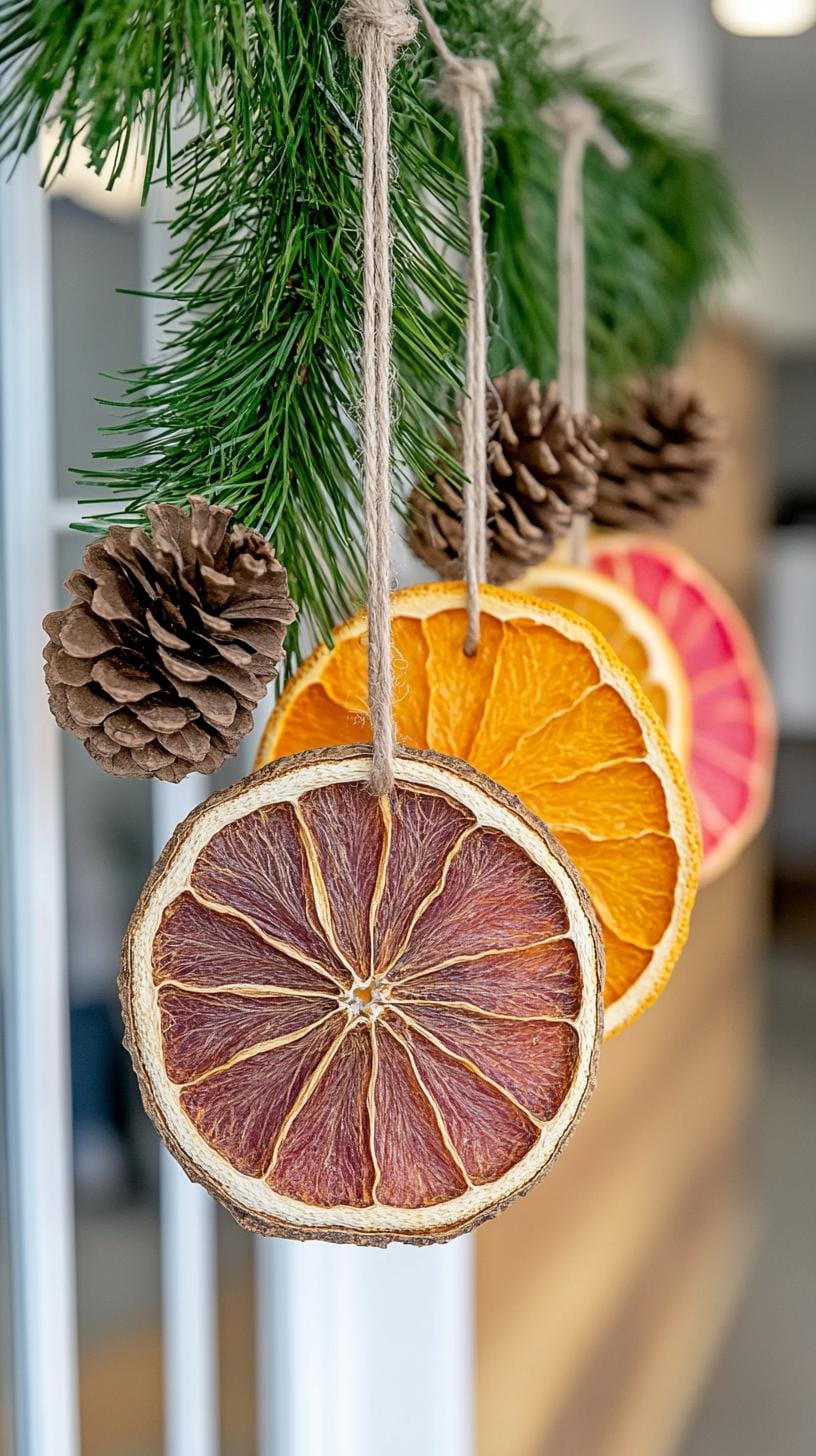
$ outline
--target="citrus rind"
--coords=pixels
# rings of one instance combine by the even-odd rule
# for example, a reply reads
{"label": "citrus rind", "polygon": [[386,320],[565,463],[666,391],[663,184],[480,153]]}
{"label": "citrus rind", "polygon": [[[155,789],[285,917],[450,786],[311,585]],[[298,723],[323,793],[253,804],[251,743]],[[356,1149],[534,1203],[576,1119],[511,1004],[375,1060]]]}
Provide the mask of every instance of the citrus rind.
{"label": "citrus rind", "polygon": [[[626,587],[615,579],[583,567],[559,561],[548,561],[531,569],[513,583],[513,589],[524,595],[553,601],[585,618],[602,633],[624,663],[634,673],[664,724],[671,745],[683,765],[687,762],[691,742],[692,718],[689,688],[681,660],[667,632],[656,616]],[[595,604],[618,621],[609,632],[593,614]],[[638,664],[628,660],[621,648],[627,636],[638,647]],[[571,605],[570,596],[582,605]]]}
{"label": "citrus rind", "polygon": [[[493,624],[544,626],[588,651],[599,686],[608,688],[623,704],[643,738],[642,763],[660,787],[665,825],[659,832],[660,843],[676,851],[671,909],[659,934],[646,947],[637,942],[630,982],[620,994],[607,992],[605,1036],[614,1035],[638,1017],[662,993],[686,940],[699,878],[701,847],[696,807],[682,767],[670,745],[663,724],[634,675],[622,664],[601,634],[587,621],[559,606],[496,587],[481,588],[482,634]],[[314,686],[325,693],[326,673],[337,653],[348,645],[365,644],[366,614],[362,612],[336,629],[332,651],[320,644],[289,683],[267,723],[256,758],[256,768],[307,744],[287,741],[288,723],[304,695]],[[416,719],[410,746],[454,751],[515,793],[546,822],[573,860],[586,883],[589,877],[581,861],[580,842],[571,826],[546,813],[518,783],[503,778],[502,765],[484,761],[471,743],[450,749],[447,743],[422,736],[421,694],[416,681],[401,678],[399,651],[395,651],[397,705]],[[395,645],[400,622],[407,618],[421,623],[442,613],[456,614],[456,631],[464,642],[467,591],[462,583],[435,582],[402,589],[391,596]],[[346,705],[340,707],[349,737],[367,737],[364,669],[360,660],[360,700],[352,714]],[[604,908],[592,897],[607,941],[607,970],[609,982],[609,946],[630,939],[616,926],[608,898]],[[516,706],[510,689],[505,714],[511,722],[514,745],[543,730],[540,720],[521,719],[512,726]],[[631,888],[633,868],[626,860],[648,836],[644,833],[628,839],[621,849],[620,884]],[[467,711],[477,722],[484,706],[479,702],[467,704],[454,698],[451,703],[454,727]],[[497,678],[490,688],[503,696],[506,685]],[[318,724],[318,735],[337,731]]]}
{"label": "citrus rind", "polygon": [[[367,790],[372,758],[368,745],[356,745],[304,753],[275,763],[206,801],[177,829],[146,884],[124,942],[120,987],[127,1041],[146,1106],[162,1138],[190,1177],[211,1191],[246,1228],[259,1233],[381,1245],[393,1240],[422,1243],[446,1240],[493,1216],[546,1173],[574,1128],[593,1087],[602,1028],[603,953],[599,931],[587,896],[567,856],[538,820],[510,794],[465,764],[431,752],[398,751],[396,797],[376,801]],[[263,908],[263,873],[278,872],[274,853],[255,879],[225,845],[238,834],[245,846],[261,824],[275,824],[284,813],[303,825],[324,801],[367,803],[366,813],[382,812],[386,826],[402,795],[407,802],[458,807],[468,824],[446,856],[439,886],[419,903],[406,934],[382,958],[383,969],[376,974],[375,923],[386,901],[390,856],[396,852],[392,832],[384,833],[382,855],[371,902],[371,972],[366,1003],[365,970],[350,951],[341,919],[350,897],[331,910],[330,875],[344,872],[343,854],[336,855],[334,835],[327,839],[319,865],[308,832],[305,865],[312,908],[304,936],[324,936],[326,967],[317,964],[312,944],[282,944],[246,915],[246,896]],[[481,1180],[469,1174],[465,1153],[455,1148],[440,1115],[436,1119],[452,1158],[460,1164],[464,1189],[454,1197],[402,1207],[376,1199],[383,1166],[377,1162],[378,1116],[377,1046],[384,1042],[416,1070],[409,1042],[424,1038],[423,1049],[454,1066],[458,1078],[475,1076],[492,1099],[501,1093],[505,1106],[530,1124],[523,1153],[497,1176]],[[212,1022],[203,1038],[188,1026],[179,1040],[166,998],[188,995],[225,1007],[238,999],[253,1017],[266,1005],[324,1003],[306,1029],[236,1052],[233,1045],[226,1070],[239,1076],[271,1047],[290,1047],[326,1023],[333,1024],[331,1050],[306,1082],[282,1122],[270,1168],[248,1175],[228,1144],[229,1155],[186,1101],[225,1070],[192,1065],[212,1052],[211,1039],[225,1036],[223,1021]],[[500,865],[520,866],[530,883],[545,887],[561,918],[558,935],[535,936],[550,923],[527,916],[526,929],[530,954],[554,956],[550,945],[561,941],[569,947],[573,1003],[563,1013],[521,1015],[519,1006],[504,1011],[440,999],[432,977],[465,975],[471,1001],[487,989],[491,1004],[505,993],[505,979],[491,970],[490,958],[510,950],[458,955],[445,896],[469,845],[474,859],[501,851]],[[340,1058],[338,1047],[366,1046],[371,1038],[371,1079],[365,1101],[369,1126],[365,1156],[377,1170],[371,1190],[345,1205],[288,1195],[275,1186],[289,1146]],[[193,954],[188,936],[171,943],[173,980],[167,981],[162,956],[173,933],[173,919],[186,897],[204,916],[220,910],[229,934],[254,934],[264,956],[286,956],[302,977],[327,976],[317,992],[261,984],[250,965],[241,978],[254,984],[233,985],[226,969],[221,984],[199,984],[179,976],[178,961]],[[485,1047],[500,1032],[525,1086],[535,1090],[537,1113],[519,1099],[501,1069],[493,1080],[484,1071],[479,1049],[460,1054],[444,1026],[476,1017],[487,1018]],[[570,1060],[553,1063],[553,1075],[562,1079],[555,1091],[539,1076],[536,1045],[560,1027],[569,1040]],[[239,1143],[242,1131],[228,1107],[217,1106],[217,1127]],[[512,937],[517,900],[508,884],[502,913],[512,918],[505,934]],[[315,1153],[315,1178],[333,1177],[330,1158]],[[432,955],[430,941],[442,928],[442,954]],[[427,972],[411,964],[412,945],[415,958],[432,958]],[[468,1109],[463,1102],[458,1111],[466,1142]],[[380,1148],[390,1157],[386,1142],[388,1121],[379,1130]],[[445,912],[433,929],[436,900]],[[429,975],[424,1002],[416,986]],[[527,982],[518,980],[515,994],[525,996]],[[488,919],[496,894],[487,889]],[[471,906],[476,928],[484,922]],[[210,966],[221,965],[219,950]],[[359,848],[358,834],[347,841]],[[416,1077],[429,1103],[427,1087]]]}

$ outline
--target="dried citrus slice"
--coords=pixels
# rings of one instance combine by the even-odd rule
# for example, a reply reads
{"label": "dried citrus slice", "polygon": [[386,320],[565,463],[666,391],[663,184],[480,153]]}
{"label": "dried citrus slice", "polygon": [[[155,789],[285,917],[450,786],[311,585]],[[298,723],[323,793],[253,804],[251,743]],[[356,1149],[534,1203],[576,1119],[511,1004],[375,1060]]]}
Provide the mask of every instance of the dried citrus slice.
{"label": "dried citrus slice", "polygon": [[620,659],[634,674],[664,725],[671,744],[682,763],[686,764],[691,742],[691,701],[689,687],[681,661],[664,627],[651,611],[629,590],[614,579],[591,570],[565,563],[549,561],[535,567],[513,582],[513,589],[529,596],[554,602],[584,618],[600,631]]}
{"label": "dried citrus slice", "polygon": [[[661,990],[684,943],[698,876],[699,834],[692,798],[659,719],[636,681],[593,627],[562,608],[495,588],[482,588],[481,643],[474,659],[464,656],[465,594],[461,583],[434,583],[397,592],[391,601],[396,682],[395,714],[399,738],[408,745],[457,755],[508,788],[549,825],[580,872],[601,924],[606,950],[606,1034],[615,1032],[639,1014]],[[308,748],[367,737],[365,615],[361,615],[336,630],[333,649],[318,648],[287,687],[269,721],[256,763]]]}
{"label": "dried citrus slice", "polygon": [[703,837],[702,879],[709,882],[729,866],[764,822],[770,801],[775,751],[775,718],[771,694],[749,627],[729,596],[687,553],[674,545],[629,535],[600,538],[592,547],[593,566],[633,591],[663,623],[680,656],[690,688],[692,703],[692,745],[687,763],[690,783],[697,802]]}
{"label": "dried citrus slice", "polygon": [[559,1152],[591,1092],[602,1021],[602,947],[591,907],[574,869],[540,822],[509,794],[468,767],[435,754],[400,752],[396,788],[387,800],[369,792],[370,749],[359,744],[282,761],[205,802],[177,830],[145,887],[125,940],[120,986],[128,1039],[147,1108],[167,1144],[188,1172],[222,1200],[242,1223],[255,1231],[373,1243],[446,1239],[475,1225],[530,1188]]}

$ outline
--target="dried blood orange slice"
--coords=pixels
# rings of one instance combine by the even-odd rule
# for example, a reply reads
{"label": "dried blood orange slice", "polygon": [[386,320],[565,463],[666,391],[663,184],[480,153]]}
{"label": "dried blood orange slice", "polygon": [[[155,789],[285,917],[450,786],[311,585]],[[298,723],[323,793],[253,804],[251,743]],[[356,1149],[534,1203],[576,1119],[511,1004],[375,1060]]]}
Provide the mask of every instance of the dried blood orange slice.
{"label": "dried blood orange slice", "polygon": [[187,1171],[223,1201],[240,1221],[255,1231],[373,1243],[446,1239],[475,1225],[533,1185],[560,1151],[591,1091],[601,1030],[602,947],[588,899],[564,853],[530,811],[470,767],[435,754],[400,752],[396,788],[387,800],[369,793],[370,749],[360,744],[284,760],[205,802],[176,832],[145,888],[126,937],[120,986],[129,1044],[147,1107],[163,1138]]}
{"label": "dried blood orange slice", "polygon": [[[681,768],[657,716],[637,682],[593,626],[557,606],[491,587],[481,589],[481,642],[474,658],[464,656],[465,592],[461,583],[436,583],[397,592],[392,599],[392,627],[395,661],[395,717],[399,738],[409,746],[437,750],[466,760],[513,792],[551,828],[578,869],[601,923],[606,960],[605,1029],[611,1035],[632,1020],[661,992],[685,940],[699,873],[699,834],[695,809]],[[336,629],[333,649],[317,648],[288,686],[270,719],[258,755],[257,764],[309,748],[368,737],[364,614]]]}
{"label": "dried blood orange slice", "polygon": [[692,703],[692,740],[687,769],[699,812],[703,838],[702,879],[709,881],[725,871],[763,824],[770,801],[775,751],[775,717],[771,694],[749,627],[727,593],[687,553],[676,546],[646,538],[625,535],[600,538],[590,549],[594,567],[636,593],[663,623],[681,659],[690,688]]}
{"label": "dried blood orange slice", "polygon": [[691,739],[691,701],[688,683],[678,654],[662,623],[631,591],[616,580],[589,569],[557,561],[548,561],[535,567],[513,582],[513,589],[525,595],[554,602],[584,618],[600,631],[619,658],[633,673],[666,728],[669,741],[683,764],[687,763]]}

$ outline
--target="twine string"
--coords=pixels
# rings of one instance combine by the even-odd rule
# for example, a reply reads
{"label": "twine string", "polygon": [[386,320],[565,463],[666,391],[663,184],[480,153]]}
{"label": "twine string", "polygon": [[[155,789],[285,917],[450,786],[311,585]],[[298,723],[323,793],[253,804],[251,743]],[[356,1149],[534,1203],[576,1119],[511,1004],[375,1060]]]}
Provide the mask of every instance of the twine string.
{"label": "twine string", "polygon": [[[628,165],[629,155],[604,125],[598,108],[583,96],[568,96],[545,109],[543,116],[559,137],[560,149],[557,208],[558,320],[559,388],[567,407],[574,413],[585,413],[588,405],[588,375],[586,355],[586,261],[583,192],[583,172],[585,152],[589,145],[596,145],[610,166],[620,169]],[[585,513],[574,517],[570,538],[571,558],[575,564],[585,564],[589,518]]]}
{"label": "twine string", "polygon": [[348,51],[361,65],[362,196],[363,244],[362,426],[366,555],[368,587],[368,697],[373,745],[371,788],[377,795],[387,795],[393,787],[395,771],[395,742],[390,605],[391,382],[392,291],[389,192],[390,129],[389,76],[400,47],[414,40],[417,23],[408,10],[406,0],[348,0],[341,15]]}
{"label": "twine string", "polygon": [[439,99],[458,116],[462,152],[468,187],[468,220],[469,242],[465,393],[462,411],[462,463],[465,479],[463,498],[463,562],[467,593],[467,627],[464,652],[471,657],[477,651],[480,633],[479,608],[479,586],[487,577],[487,459],[488,437],[487,404],[487,329],[486,274],[481,210],[483,188],[485,115],[491,104],[496,68],[488,59],[459,57],[450,50],[443,34],[423,0],[413,0],[431,43],[443,63],[444,75],[438,90]]}

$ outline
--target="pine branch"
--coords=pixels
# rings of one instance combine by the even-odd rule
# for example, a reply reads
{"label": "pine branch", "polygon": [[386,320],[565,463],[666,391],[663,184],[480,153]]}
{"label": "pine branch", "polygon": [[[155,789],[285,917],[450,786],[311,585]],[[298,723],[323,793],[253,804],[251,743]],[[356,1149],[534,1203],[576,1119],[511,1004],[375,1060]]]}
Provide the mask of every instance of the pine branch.
{"label": "pine branch", "polygon": [[0,105],[0,158],[4,159],[32,147],[44,122],[54,122],[57,140],[46,170],[46,178],[64,168],[76,140],[81,138],[97,171],[110,159],[112,186],[137,146],[146,160],[145,190],[156,171],[171,179],[173,146],[172,116],[181,103],[204,125],[211,125],[228,93],[235,103],[234,126],[246,135],[250,117],[249,31],[259,0],[111,0],[2,0],[0,7],[0,67],[7,77]]}
{"label": "pine branch", "polygon": [[[361,488],[354,421],[359,387],[358,364],[360,317],[358,77],[335,27],[337,0],[281,0],[268,15],[260,5],[249,33],[250,125],[235,144],[238,100],[228,99],[223,116],[184,147],[174,163],[180,206],[172,227],[174,253],[156,288],[167,305],[166,342],[157,363],[128,376],[112,442],[85,482],[106,487],[122,504],[106,508],[94,525],[137,519],[150,501],[181,501],[192,491],[236,509],[242,521],[270,535],[290,574],[290,590],[302,609],[300,627],[324,635],[363,595]],[[424,61],[416,54],[395,69],[392,100],[398,172],[393,189],[395,291],[394,338],[401,404],[397,428],[398,478],[426,473],[436,425],[460,378],[458,359],[464,316],[463,285],[442,250],[461,247],[460,178],[441,155],[448,124],[430,117],[423,91]]]}
{"label": "pine branch", "polygon": [[[95,524],[140,518],[147,502],[183,500],[191,490],[236,508],[244,521],[272,534],[310,627],[325,635],[362,593],[360,489],[354,422],[359,338],[359,141],[356,129],[357,81],[336,28],[337,0],[84,0],[0,0],[0,61],[12,71],[0,108],[0,154],[31,146],[44,117],[56,118],[59,135],[50,170],[62,166],[81,131],[97,168],[112,160],[114,181],[135,145],[146,151],[146,176],[174,174],[181,205],[173,227],[174,252],[156,287],[167,308],[166,343],[157,364],[129,375],[109,442],[87,482],[108,487],[114,499]],[[556,371],[555,193],[558,162],[539,110],[561,91],[579,89],[596,101],[633,160],[621,175],[590,152],[586,174],[590,370],[596,387],[675,358],[704,290],[723,271],[740,232],[733,196],[716,158],[678,131],[667,108],[641,100],[627,84],[600,81],[587,63],[554,70],[552,40],[535,0],[434,0],[433,9],[455,51],[494,58],[500,73],[488,147],[485,209],[495,312],[491,366],[495,374],[518,362],[545,379]],[[461,278],[463,178],[456,129],[424,83],[437,67],[426,45],[418,45],[396,68],[394,83],[395,359],[399,383],[398,481],[430,476],[440,421],[448,417],[458,382],[464,316]],[[199,132],[173,162],[170,117],[183,111]]]}
{"label": "pine branch", "polygon": [[[491,371],[497,375],[518,364],[545,380],[557,373],[556,199],[558,158],[540,113],[557,95],[578,91],[593,100],[631,157],[629,168],[616,172],[591,148],[585,162],[585,211],[587,244],[588,364],[596,388],[675,361],[708,289],[727,272],[733,253],[745,243],[733,190],[718,157],[679,127],[669,107],[642,96],[633,81],[601,79],[587,60],[561,67],[536,0],[520,0],[500,8],[474,0],[448,0],[433,7],[454,48],[479,51],[497,60],[499,75],[485,171],[487,241],[493,286],[494,324],[491,355]],[[447,139],[441,139],[442,155],[454,167],[458,160]]]}

